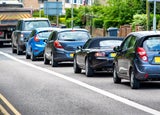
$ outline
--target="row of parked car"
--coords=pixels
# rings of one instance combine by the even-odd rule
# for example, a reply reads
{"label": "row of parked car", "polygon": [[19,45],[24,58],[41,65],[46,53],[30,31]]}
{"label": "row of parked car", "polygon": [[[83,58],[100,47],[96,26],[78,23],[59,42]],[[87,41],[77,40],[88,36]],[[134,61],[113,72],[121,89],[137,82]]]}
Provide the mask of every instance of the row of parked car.
{"label": "row of parked car", "polygon": [[[93,76],[95,71],[102,71],[113,72],[113,79],[114,83],[121,83],[121,79],[126,79],[130,81],[130,85],[132,89],[136,89],[140,88],[141,81],[156,80],[160,80],[160,32],[146,31],[137,32],[133,32],[128,35],[124,38],[116,37],[98,37],[92,38],[88,31],[86,29],[64,28],[56,28],[45,26],[43,25],[47,25],[41,22],[36,26],[30,27],[29,25],[33,21],[33,25],[39,22],[35,19],[30,22],[28,18],[27,20],[22,20],[27,22],[26,26],[28,26],[20,35],[20,39],[18,43],[23,43],[19,46],[14,44],[15,40],[14,34],[16,34],[16,30],[13,34],[12,43],[12,52],[15,53],[20,54],[25,52],[26,59],[30,59],[33,61],[40,57],[44,57],[44,64],[51,64],[52,67],[56,67],[60,65],[58,64],[65,61],[73,61],[73,67],[74,73],[81,73],[82,70],[84,70],[87,77]],[[23,28],[23,25],[18,27]],[[36,27],[39,25],[41,27]],[[26,35],[23,33],[27,33]]]}

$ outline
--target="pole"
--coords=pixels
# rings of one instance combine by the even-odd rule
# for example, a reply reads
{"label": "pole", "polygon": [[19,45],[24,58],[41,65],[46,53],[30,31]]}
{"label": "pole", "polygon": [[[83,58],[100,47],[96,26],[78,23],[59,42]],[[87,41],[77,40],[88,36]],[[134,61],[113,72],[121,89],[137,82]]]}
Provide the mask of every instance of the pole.
{"label": "pole", "polygon": [[56,11],[57,17],[56,15],[57,19],[56,26],[59,27],[59,20],[58,7],[58,0],[56,0],[57,5],[55,6],[57,6]]}
{"label": "pole", "polygon": [[153,31],[157,32],[156,31],[156,0],[154,0],[154,12],[153,25]]}
{"label": "pole", "polygon": [[73,18],[73,0],[72,0],[71,11],[71,27],[73,30],[73,22],[74,24],[73,20],[74,16]]}
{"label": "pole", "polygon": [[146,9],[147,19],[146,23],[147,25],[147,31],[150,30],[150,5],[148,1],[149,0],[146,0]]}

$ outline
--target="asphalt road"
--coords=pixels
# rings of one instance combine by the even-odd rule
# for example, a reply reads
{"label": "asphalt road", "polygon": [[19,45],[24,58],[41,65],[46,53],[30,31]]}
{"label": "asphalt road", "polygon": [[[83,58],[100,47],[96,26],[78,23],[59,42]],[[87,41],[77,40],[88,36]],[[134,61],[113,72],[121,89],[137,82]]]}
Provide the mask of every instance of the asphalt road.
{"label": "asphalt road", "polygon": [[[72,63],[63,63],[58,67],[54,68],[49,65],[44,65],[42,59],[33,62],[30,60],[25,59],[25,55],[17,55],[11,53],[11,47],[0,48],[0,93],[14,106],[17,111],[23,115],[149,115],[153,114],[156,115],[160,115],[160,82],[143,82],[141,88],[137,90],[132,90],[129,85],[128,81],[123,80],[121,84],[114,84],[112,78],[112,74],[104,73],[98,73],[93,77],[86,77],[83,70],[82,74],[74,74],[73,71]],[[2,103],[0,100],[0,104]]]}

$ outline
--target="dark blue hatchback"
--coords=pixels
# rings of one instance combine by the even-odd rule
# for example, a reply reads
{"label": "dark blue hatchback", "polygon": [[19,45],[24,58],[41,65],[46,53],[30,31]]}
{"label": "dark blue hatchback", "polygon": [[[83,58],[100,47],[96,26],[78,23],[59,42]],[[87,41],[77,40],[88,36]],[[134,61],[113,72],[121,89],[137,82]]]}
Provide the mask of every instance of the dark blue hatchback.
{"label": "dark blue hatchback", "polygon": [[141,81],[154,80],[159,81],[160,79],[160,32],[146,31],[143,31],[139,32],[134,32],[129,34],[122,43],[121,46],[115,47],[114,50],[115,52],[116,50],[117,54],[114,61],[114,73],[113,77],[114,83],[120,83],[121,81],[121,79],[126,79],[130,80],[130,85],[132,89],[136,89],[140,87],[140,83]]}
{"label": "dark blue hatchback", "polygon": [[53,31],[50,35],[46,44],[44,52],[44,64],[49,64],[51,62],[52,67],[56,67],[61,62],[72,61],[73,63],[73,56],[74,52],[77,48],[77,47],[82,45],[90,38],[90,34],[89,34],[88,30],[84,29],[80,29],[64,28],[66,29],[61,29]]}

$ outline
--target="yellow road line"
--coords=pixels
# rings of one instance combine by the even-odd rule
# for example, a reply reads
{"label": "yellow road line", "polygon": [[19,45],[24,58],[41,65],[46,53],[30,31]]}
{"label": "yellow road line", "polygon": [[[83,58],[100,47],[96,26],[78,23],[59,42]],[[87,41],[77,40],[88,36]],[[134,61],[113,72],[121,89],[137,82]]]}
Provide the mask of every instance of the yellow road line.
{"label": "yellow road line", "polygon": [[0,113],[2,113],[4,115],[10,115],[4,108],[1,104],[0,107]]}
{"label": "yellow road line", "polygon": [[9,100],[8,102],[7,99],[1,94],[0,93],[0,98],[9,108],[15,115],[21,115],[13,106],[10,102],[9,104]]}

